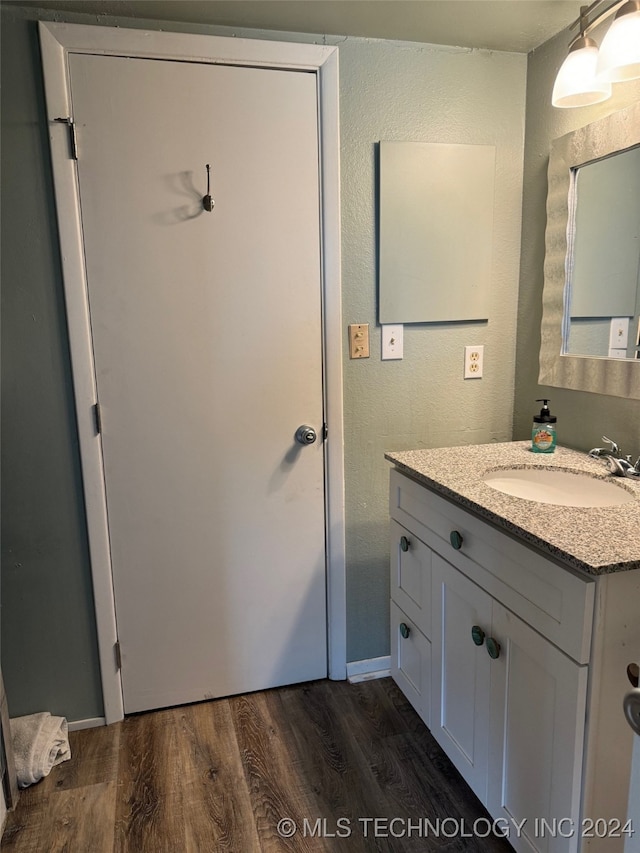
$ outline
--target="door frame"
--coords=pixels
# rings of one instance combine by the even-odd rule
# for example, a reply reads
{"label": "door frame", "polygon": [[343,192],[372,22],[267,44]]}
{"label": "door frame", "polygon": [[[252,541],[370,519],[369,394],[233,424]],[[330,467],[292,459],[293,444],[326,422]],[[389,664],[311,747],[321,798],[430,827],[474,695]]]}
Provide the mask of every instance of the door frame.
{"label": "door frame", "polygon": [[105,719],[107,724],[124,719],[122,685],[116,657],[117,633],[101,437],[96,428],[95,407],[97,396],[84,256],[76,159],[72,159],[69,128],[62,119],[72,119],[68,54],[81,53],[310,71],[317,77],[320,154],[321,244],[324,405],[328,434],[325,447],[325,537],[326,545],[328,674],[332,680],[346,679],[346,594],[342,368],[338,62],[338,48],[319,45],[59,23],[38,22],[44,78],[48,130],[51,152],[73,381],[85,503]]}

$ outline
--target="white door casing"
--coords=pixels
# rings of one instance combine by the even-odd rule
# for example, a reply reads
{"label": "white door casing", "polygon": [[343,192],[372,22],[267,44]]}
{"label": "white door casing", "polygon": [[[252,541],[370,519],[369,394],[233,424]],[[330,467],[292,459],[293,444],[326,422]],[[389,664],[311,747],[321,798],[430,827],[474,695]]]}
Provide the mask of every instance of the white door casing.
{"label": "white door casing", "polygon": [[40,24],[40,28],[62,254],[79,432],[86,500],[106,722],[112,722],[123,716],[121,685],[113,651],[116,634],[101,441],[95,430],[92,408],[96,397],[81,231],[76,165],[69,157],[68,129],[57,118],[71,117],[68,70],[70,54],[91,54],[183,60],[209,64],[240,64],[312,71],[318,80],[321,180],[323,301],[324,329],[325,418],[329,431],[325,463],[328,604],[329,676],[343,679],[346,667],[345,634],[344,553],[341,363],[337,133],[337,55],[335,49],[264,42],[54,24]]}

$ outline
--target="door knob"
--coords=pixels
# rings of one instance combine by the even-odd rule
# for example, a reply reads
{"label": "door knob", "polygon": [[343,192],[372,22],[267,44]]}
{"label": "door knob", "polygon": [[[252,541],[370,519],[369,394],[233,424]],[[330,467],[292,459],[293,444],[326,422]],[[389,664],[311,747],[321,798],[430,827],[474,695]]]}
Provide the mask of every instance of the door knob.
{"label": "door knob", "polygon": [[298,429],[295,436],[297,442],[303,445],[309,445],[315,442],[317,438],[317,434],[313,427],[306,425],[301,425]]}
{"label": "door knob", "polygon": [[400,541],[400,547],[403,552],[408,552],[410,547],[410,543],[407,537],[403,536],[401,536]]}
{"label": "door knob", "polygon": [[623,705],[625,715],[631,727],[636,734],[640,735],[640,689],[632,689],[624,698]]}
{"label": "door knob", "polygon": [[399,626],[400,633],[403,638],[406,639],[409,637],[410,633],[410,628],[405,624],[407,623],[402,622]]}

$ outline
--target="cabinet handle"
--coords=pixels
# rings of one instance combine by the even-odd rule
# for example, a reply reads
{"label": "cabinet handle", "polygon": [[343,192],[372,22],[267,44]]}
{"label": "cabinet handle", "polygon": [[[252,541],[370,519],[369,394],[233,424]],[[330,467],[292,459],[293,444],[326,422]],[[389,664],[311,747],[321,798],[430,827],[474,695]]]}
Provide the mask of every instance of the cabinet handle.
{"label": "cabinet handle", "polygon": [[488,637],[486,641],[487,652],[492,659],[497,659],[500,654],[501,647],[498,641],[491,637]]}
{"label": "cabinet handle", "polygon": [[409,550],[410,544],[410,543],[407,537],[403,536],[400,539],[400,547],[403,552],[407,552]]}
{"label": "cabinet handle", "polygon": [[471,630],[471,634],[473,641],[475,645],[480,646],[484,643],[485,633],[480,626],[474,625]]}
{"label": "cabinet handle", "polygon": [[453,530],[450,534],[450,542],[452,546],[455,550],[460,550],[462,546],[463,541],[463,537],[458,530]]}
{"label": "cabinet handle", "polygon": [[402,622],[399,626],[400,633],[403,638],[406,639],[409,637],[410,633],[410,628],[405,624],[407,623]]}

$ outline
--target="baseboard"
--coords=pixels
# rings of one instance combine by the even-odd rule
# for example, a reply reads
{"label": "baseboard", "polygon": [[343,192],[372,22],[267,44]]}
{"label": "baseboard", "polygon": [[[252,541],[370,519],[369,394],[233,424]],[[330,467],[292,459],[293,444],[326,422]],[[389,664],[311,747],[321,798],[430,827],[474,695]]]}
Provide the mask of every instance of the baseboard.
{"label": "baseboard", "polygon": [[357,661],[347,662],[347,678],[350,683],[356,683],[364,681],[386,677],[390,675],[390,655],[381,657]]}
{"label": "baseboard", "polygon": [[85,729],[107,725],[104,717],[96,717],[82,720],[68,722],[68,728],[69,732]]}

